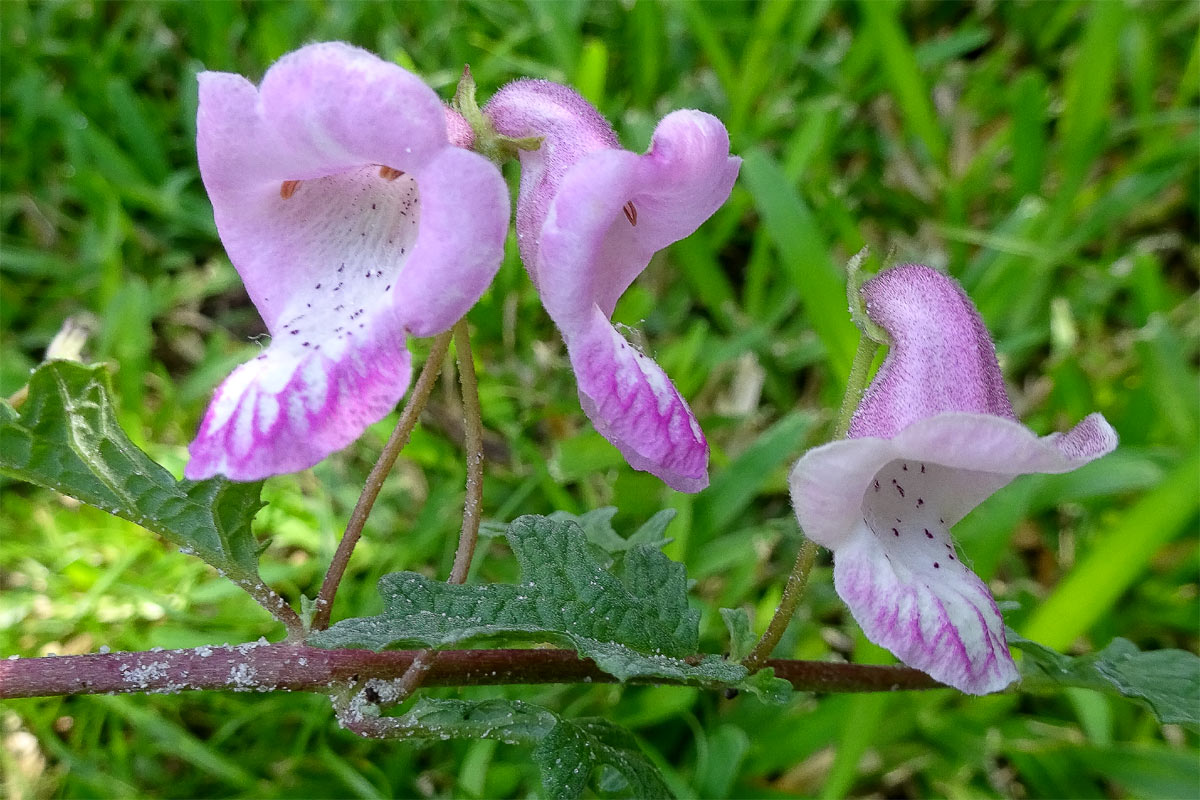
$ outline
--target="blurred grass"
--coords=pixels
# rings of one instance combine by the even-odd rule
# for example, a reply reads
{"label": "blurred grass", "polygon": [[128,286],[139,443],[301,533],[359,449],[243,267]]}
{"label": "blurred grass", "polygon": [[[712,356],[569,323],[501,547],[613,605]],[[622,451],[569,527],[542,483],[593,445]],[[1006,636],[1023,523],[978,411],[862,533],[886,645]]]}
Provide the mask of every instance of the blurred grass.
{"label": "blurred grass", "polygon": [[[133,438],[178,472],[212,386],[253,351],[261,326],[220,246],[194,162],[195,72],[230,69],[257,79],[275,58],[309,40],[344,38],[418,71],[445,97],[468,61],[484,95],[520,74],[573,82],[616,123],[628,147],[644,148],[658,116],[675,107],[700,107],[722,117],[746,166],[730,200],[697,234],[660,257],[620,303],[616,318],[637,327],[700,415],[713,446],[712,487],[696,497],[674,495],[628,467],[584,422],[561,346],[513,252],[471,319],[477,334],[486,425],[509,447],[486,480],[485,513],[500,517],[617,504],[628,529],[666,505],[679,511],[668,552],[686,560],[704,604],[706,646],[724,647],[717,605],[751,607],[764,626],[798,546],[784,486],[788,463],[827,434],[854,343],[837,270],[860,247],[947,269],[973,294],[994,334],[1018,412],[1039,433],[1063,428],[1099,409],[1122,434],[1121,453],[1074,475],[1020,479],[956,528],[965,552],[1011,610],[1009,624],[1068,649],[1089,650],[1120,634],[1145,647],[1198,647],[1195,447],[1200,423],[1197,304],[1200,50],[1195,3],[636,2],[630,3],[0,3],[0,393],[15,391],[65,317],[87,309],[104,321],[89,355],[115,362],[122,421]],[[682,796],[1188,796],[1196,791],[1195,733],[1157,726],[1141,708],[1082,691],[1058,697],[801,697],[782,710],[680,688],[579,687],[506,690],[574,714],[602,714],[632,727]],[[360,741],[335,727],[322,697],[193,695],[22,701],[1,712],[8,796],[523,796],[536,784],[520,750],[476,741],[412,745]],[[129,524],[8,482],[0,496],[0,651],[6,655],[186,646],[276,635],[269,618],[233,587]],[[447,574],[463,492],[452,397],[435,394],[434,408],[390,479],[338,599],[338,615],[377,609],[374,581],[396,568]],[[259,531],[272,539],[263,572],[288,597],[313,593],[360,484],[391,422],[310,472],[270,481]],[[832,590],[826,558],[781,649],[796,657],[882,657],[866,647]],[[495,544],[475,568],[483,580],[511,577],[511,562]]]}

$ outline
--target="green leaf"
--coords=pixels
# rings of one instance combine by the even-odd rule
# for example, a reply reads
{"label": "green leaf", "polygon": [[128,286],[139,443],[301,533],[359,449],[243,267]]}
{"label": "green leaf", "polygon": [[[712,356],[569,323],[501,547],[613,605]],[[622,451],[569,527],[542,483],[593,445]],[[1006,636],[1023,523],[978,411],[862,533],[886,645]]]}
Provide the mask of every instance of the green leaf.
{"label": "green leaf", "polygon": [[[577,515],[564,511],[556,511],[549,515],[550,520],[561,521],[571,521],[578,525],[585,535],[589,543],[610,554],[626,550],[629,546],[626,540],[618,534],[612,524],[612,520],[619,510],[614,506],[606,506]],[[507,534],[507,525],[503,533]]]}
{"label": "green leaf", "polygon": [[[660,549],[671,540],[663,535],[668,524],[674,519],[676,512],[672,509],[665,509],[658,512],[627,538],[620,535],[611,524],[618,510],[615,506],[606,506],[577,515],[564,511],[556,511],[549,515],[549,519],[557,521],[570,521],[576,523],[583,530],[588,541],[606,554],[622,554],[637,546],[645,546]],[[509,526],[503,526],[501,533],[506,533]]]}
{"label": "green leaf", "polygon": [[522,584],[448,585],[414,573],[392,573],[379,580],[385,610],[377,616],[343,620],[327,630],[313,634],[308,642],[319,647],[366,647],[377,649],[401,645],[447,646],[478,638],[502,636],[533,642],[551,642],[573,648],[619,679],[661,678],[711,685],[735,684],[747,675],[744,667],[710,655],[697,662],[699,613],[688,606],[686,569],[656,549],[640,545],[629,548],[615,573],[603,569],[592,552],[584,532],[575,521],[528,516],[514,520],[505,534],[522,570]]}
{"label": "green leaf", "polygon": [[0,401],[0,473],[58,491],[160,534],[186,552],[200,557],[240,585],[261,583],[257,571],[257,544],[251,530],[251,520],[263,504],[259,498],[260,483],[237,484],[221,479],[177,482],[170,473],[131,443],[117,423],[111,399],[108,369],[103,365],[87,366],[69,361],[55,361],[39,366],[30,379],[28,395],[19,412]]}
{"label": "green leaf", "polygon": [[586,718],[578,720],[561,720],[534,750],[533,755],[541,770],[544,790],[550,798],[577,798],[581,795],[593,770],[600,765],[607,765],[615,769],[625,780],[625,786],[618,786],[610,779],[605,781],[605,788],[629,796],[643,798],[669,798],[671,794],[658,772],[642,753],[626,729],[601,718]]}
{"label": "green leaf", "polygon": [[386,718],[407,738],[447,739],[452,738],[492,739],[511,744],[534,743],[548,735],[559,722],[557,715],[545,708],[518,700],[493,699],[474,701],[420,697],[411,709],[402,715]]}
{"label": "green leaf", "polygon": [[566,719],[545,708],[521,701],[496,699],[468,701],[424,697],[418,700],[410,711],[403,715],[387,718],[404,738],[468,738],[493,739],[512,744],[531,743],[536,745],[532,754],[540,772],[546,796],[555,799],[580,797],[593,774],[599,771],[593,785],[606,791],[618,791],[631,796],[653,798],[670,797],[670,793],[656,769],[642,753],[630,733],[620,726],[599,718]]}
{"label": "green leaf", "polygon": [[664,536],[666,528],[674,519],[677,513],[675,509],[668,508],[657,512],[626,540],[629,546],[637,545],[660,549],[672,541],[670,537]]}
{"label": "green leaf", "polygon": [[750,675],[734,687],[752,693],[764,702],[775,705],[783,705],[789,702],[794,692],[793,686],[789,681],[775,676],[774,669],[770,667],[766,667]]}
{"label": "green leaf", "polygon": [[1025,638],[1008,629],[1009,642],[1025,654],[1022,664],[1024,688],[1036,688],[1039,684],[1082,687],[1138,699],[1148,705],[1160,722],[1200,726],[1200,658],[1184,650],[1170,649],[1143,652],[1127,639],[1116,638],[1100,652],[1073,658]]}
{"label": "green leaf", "polygon": [[754,646],[756,639],[748,612],[745,608],[721,608],[719,612],[729,632],[730,638],[729,650],[731,659],[740,662],[750,653]]}

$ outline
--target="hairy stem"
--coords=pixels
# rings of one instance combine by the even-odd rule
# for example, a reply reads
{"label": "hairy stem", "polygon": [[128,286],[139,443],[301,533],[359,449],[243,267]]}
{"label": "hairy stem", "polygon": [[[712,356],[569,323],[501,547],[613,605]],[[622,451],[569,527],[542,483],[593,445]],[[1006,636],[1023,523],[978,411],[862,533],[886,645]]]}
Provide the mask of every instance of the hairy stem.
{"label": "hairy stem", "polygon": [[435,338],[427,359],[394,431],[383,449],[365,484],[326,574],[316,601],[312,629],[321,630],[328,627],[334,599],[354,548],[361,535],[367,519],[388,474],[409,438],[427,402],[449,347],[452,332],[448,331]]}
{"label": "hairy stem", "polygon": [[764,666],[783,635],[803,595],[817,552],[817,545],[806,538],[802,544],[795,563],[789,575],[778,607],[767,628],[751,652],[741,663],[753,673]]}
{"label": "hairy stem", "polygon": [[[752,672],[762,667],[782,637],[803,595],[817,552],[817,545],[806,538],[801,546],[794,565],[789,575],[779,605],[762,636],[743,663]],[[865,391],[871,365],[879,344],[864,334],[860,339],[847,384],[847,388],[834,429],[833,440],[842,439],[847,433],[854,413]]]}
{"label": "hairy stem", "polygon": [[[112,693],[168,693],[210,690],[245,691],[301,691],[324,693],[372,679],[393,680],[402,676],[422,651],[376,651],[356,649],[320,649],[299,644],[262,642],[154,652],[125,652],[19,659],[0,659],[0,701],[20,698]],[[425,674],[425,684],[432,686],[616,682],[614,678],[571,650],[547,649],[443,650]],[[900,666],[882,666],[780,659],[769,659],[764,663],[800,691],[827,692],[865,692],[943,688],[939,683],[920,671]],[[675,681],[656,677],[644,682],[667,685]]]}
{"label": "hairy stem", "polygon": [[461,388],[464,419],[464,444],[467,472],[463,521],[457,550],[448,583],[459,584],[465,583],[476,546],[481,519],[484,456],[483,447],[483,431],[480,402],[467,322],[464,318],[458,322],[454,329],[457,362]]}
{"label": "hairy stem", "polygon": [[[483,449],[483,431],[477,381],[470,342],[468,325],[464,317],[453,328],[464,415],[464,444],[467,472],[463,519],[457,550],[448,583],[463,584],[466,580],[477,543],[481,517],[484,454]],[[400,700],[408,697],[418,688],[437,657],[436,651],[426,650],[418,656],[400,681]]]}
{"label": "hairy stem", "polygon": [[832,439],[835,441],[845,437],[849,429],[851,422],[866,389],[870,368],[879,345],[866,335],[861,335],[847,383],[847,389],[840,407]]}

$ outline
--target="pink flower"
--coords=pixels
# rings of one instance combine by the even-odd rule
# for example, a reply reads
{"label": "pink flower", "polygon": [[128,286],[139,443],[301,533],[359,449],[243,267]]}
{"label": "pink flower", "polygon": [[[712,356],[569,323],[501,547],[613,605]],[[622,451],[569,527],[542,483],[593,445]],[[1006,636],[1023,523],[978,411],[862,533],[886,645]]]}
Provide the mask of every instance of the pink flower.
{"label": "pink flower", "polygon": [[609,321],[617,301],[657,251],[690,234],[727,199],[741,161],[729,155],[728,133],[716,118],[696,110],[673,111],[658,124],[648,151],[642,156],[620,148],[612,127],[588,102],[568,87],[542,80],[520,80],[503,87],[482,109],[500,134],[513,137],[544,137],[540,149],[521,151],[521,182],[517,213],[517,230],[522,259],[549,314],[562,332],[577,379],[581,405],[599,432],[619,449],[632,467],[653,473],[677,490],[695,492],[707,486],[708,444],[691,410],[658,364],[627,342]]}
{"label": "pink flower", "polygon": [[411,363],[406,336],[429,336],[449,329],[481,296],[501,263],[509,216],[507,188],[497,168],[480,155],[452,146],[447,124],[459,143],[470,140],[460,120],[446,114],[436,94],[412,74],[365,51],[336,42],[308,46],[285,56],[269,69],[258,89],[238,74],[201,73],[197,145],[201,174],[212,203],[220,237],[273,339],[260,355],[235,370],[218,388],[191,449],[186,475],[194,480],[220,473],[241,481],[307,468],[349,443],[393,408],[409,386]]}
{"label": "pink flower", "polygon": [[927,267],[908,265],[887,270],[863,285],[868,316],[887,331],[893,344],[853,419],[847,438],[809,451],[797,463],[791,475],[791,494],[799,522],[808,537],[834,551],[834,585],[870,640],[889,649],[901,660],[962,691],[976,695],[1001,690],[1019,677],[1005,640],[1003,620],[985,584],[961,561],[949,529],[983,500],[1021,474],[1068,472],[1113,450],[1118,437],[1101,415],[1091,414],[1068,433],[1039,437],[1016,420],[1002,381],[991,340],[974,305],[954,281]]}

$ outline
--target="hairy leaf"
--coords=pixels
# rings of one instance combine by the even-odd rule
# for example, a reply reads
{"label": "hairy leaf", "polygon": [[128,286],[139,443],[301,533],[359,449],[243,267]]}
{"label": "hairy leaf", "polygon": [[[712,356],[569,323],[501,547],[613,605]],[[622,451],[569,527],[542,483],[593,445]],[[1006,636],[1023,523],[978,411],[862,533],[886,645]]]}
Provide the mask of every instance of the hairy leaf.
{"label": "hairy leaf", "polygon": [[720,608],[720,613],[730,636],[729,652],[731,660],[742,661],[752,650],[756,641],[749,615],[745,608],[732,609],[728,608]]}
{"label": "hairy leaf", "polygon": [[[616,724],[597,718],[566,719],[545,708],[521,701],[496,699],[468,701],[424,697],[418,700],[411,710],[400,716],[387,718],[404,738],[472,738],[493,739],[513,744],[534,743],[533,759],[539,768],[546,796],[555,800],[580,797],[594,772],[603,777],[604,789],[638,797],[655,798],[669,797],[670,793],[655,767],[643,755],[630,733]],[[622,779],[614,781],[614,773]]]}
{"label": "hairy leaf", "polygon": [[1025,653],[1022,668],[1025,688],[1035,688],[1040,684],[1089,688],[1140,700],[1148,705],[1160,722],[1200,726],[1200,658],[1184,650],[1170,649],[1143,652],[1127,639],[1116,638],[1100,652],[1072,658],[1025,638],[1008,629],[1009,642]]}
{"label": "hairy leaf", "polygon": [[556,511],[549,515],[550,520],[575,522],[583,531],[599,563],[608,567],[637,545],[660,549],[671,540],[663,535],[668,524],[673,520],[676,512],[672,509],[665,509],[658,512],[627,538],[618,533],[611,523],[618,510],[615,506],[606,506],[577,515],[562,511]]}
{"label": "hairy leaf", "polygon": [[627,730],[611,722],[598,718],[560,721],[534,750],[533,756],[540,768],[545,792],[551,798],[577,798],[581,795],[593,771],[602,764],[611,767],[624,778],[624,785],[618,786],[610,779],[605,781],[605,789],[640,798],[667,798],[672,795],[657,770],[644,756]]}
{"label": "hairy leaf", "polygon": [[764,702],[776,705],[783,705],[789,702],[794,692],[794,688],[790,682],[782,678],[776,677],[773,668],[766,667],[751,674],[734,687],[752,693]]}
{"label": "hairy leaf", "polygon": [[109,376],[105,365],[88,366],[66,361],[51,361],[36,369],[31,378],[27,397],[19,412],[0,401],[0,472],[57,491],[154,531],[187,552],[198,556],[241,585],[257,582],[257,544],[251,530],[251,520],[262,505],[259,497],[260,483],[235,484],[223,479],[177,482],[172,475],[129,441],[117,422],[110,398]]}
{"label": "hairy leaf", "polygon": [[519,584],[447,585],[414,573],[394,573],[379,580],[385,610],[377,616],[344,620],[310,637],[310,643],[322,647],[364,646],[376,649],[404,645],[447,646],[478,638],[501,636],[535,642],[552,642],[572,648],[621,680],[653,677],[720,685],[740,682],[746,675],[745,668],[711,655],[697,662],[689,659],[697,650],[699,613],[688,606],[685,569],[654,548],[639,545],[629,549],[616,572],[606,571],[594,558],[583,530],[574,522],[529,516],[513,521],[505,535],[521,567],[523,582]]}
{"label": "hairy leaf", "polygon": [[397,731],[403,732],[403,738],[428,738],[433,739],[464,738],[493,739],[511,744],[536,743],[549,734],[559,722],[558,716],[546,708],[517,700],[493,699],[474,701],[420,697],[411,709],[402,715],[387,718]]}

